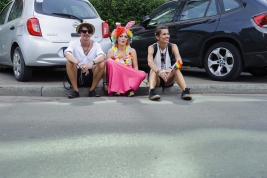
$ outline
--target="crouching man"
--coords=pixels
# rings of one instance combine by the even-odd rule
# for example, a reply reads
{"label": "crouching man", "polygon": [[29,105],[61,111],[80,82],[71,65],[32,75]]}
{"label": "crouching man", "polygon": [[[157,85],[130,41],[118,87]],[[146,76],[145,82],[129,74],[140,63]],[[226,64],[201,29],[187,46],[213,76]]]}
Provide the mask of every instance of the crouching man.
{"label": "crouching man", "polygon": [[70,41],[69,45],[64,54],[67,60],[66,65],[66,70],[70,81],[73,88],[73,92],[67,98],[75,98],[79,97],[79,91],[77,81],[84,83],[90,87],[89,94],[90,97],[99,97],[95,90],[95,89],[102,77],[104,72],[105,66],[104,59],[105,61],[105,54],[102,49],[99,43],[95,42],[91,38],[95,31],[95,27],[91,24],[86,22],[84,22],[77,26],[76,31],[80,38],[74,41]]}

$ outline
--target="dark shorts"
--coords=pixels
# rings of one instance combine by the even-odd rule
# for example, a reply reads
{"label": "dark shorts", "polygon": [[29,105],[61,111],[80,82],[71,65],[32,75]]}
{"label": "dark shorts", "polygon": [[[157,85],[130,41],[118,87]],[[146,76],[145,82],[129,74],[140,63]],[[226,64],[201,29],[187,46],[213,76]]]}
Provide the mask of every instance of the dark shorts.
{"label": "dark shorts", "polygon": [[91,87],[93,79],[93,74],[92,69],[89,69],[89,73],[86,77],[84,72],[83,74],[81,71],[81,69],[78,69],[77,73],[77,77],[78,87]]}
{"label": "dark shorts", "polygon": [[[160,82],[160,83],[159,87],[168,88],[168,87],[172,87],[174,84],[175,83],[168,85],[170,86],[165,86],[165,81],[160,77],[159,76]],[[147,81],[149,78],[149,74],[148,72]]]}
{"label": "dark shorts", "polygon": [[165,86],[165,81],[160,77],[159,76],[160,80],[160,87],[166,88],[171,87],[175,84],[174,83],[167,86]]}

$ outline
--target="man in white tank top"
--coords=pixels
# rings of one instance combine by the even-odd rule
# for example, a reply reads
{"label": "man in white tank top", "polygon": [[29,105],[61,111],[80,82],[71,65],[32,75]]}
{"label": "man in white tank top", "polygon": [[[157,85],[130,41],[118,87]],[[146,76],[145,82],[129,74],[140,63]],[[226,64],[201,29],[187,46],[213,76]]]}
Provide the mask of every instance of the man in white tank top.
{"label": "man in white tank top", "polygon": [[170,37],[168,28],[163,26],[161,26],[156,30],[155,35],[158,41],[157,46],[157,55],[156,53],[154,58],[154,46],[150,45],[148,49],[148,64],[151,69],[150,71],[148,81],[149,79],[149,99],[152,100],[156,100],[160,99],[160,95],[158,95],[155,89],[155,87],[160,87],[158,86],[167,87],[171,86],[174,84],[175,80],[180,87],[181,87],[182,91],[181,98],[185,100],[191,100],[192,98],[190,95],[190,88],[187,88],[184,78],[179,68],[172,69],[170,56],[173,54],[177,62],[178,60],[182,65],[182,60],[180,56],[178,48],[176,44],[171,44],[172,50],[172,54],[169,54],[168,49],[168,45]]}

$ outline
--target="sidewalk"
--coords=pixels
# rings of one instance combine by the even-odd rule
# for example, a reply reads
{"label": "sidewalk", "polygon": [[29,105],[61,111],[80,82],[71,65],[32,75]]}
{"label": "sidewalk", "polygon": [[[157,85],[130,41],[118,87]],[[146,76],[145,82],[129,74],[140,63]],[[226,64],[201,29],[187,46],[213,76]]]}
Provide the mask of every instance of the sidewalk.
{"label": "sidewalk", "polygon": [[[67,90],[63,87],[63,79],[65,75],[65,70],[63,69],[52,70],[44,69],[38,70],[33,72],[32,80],[28,82],[17,82],[13,75],[12,69],[0,68],[0,96],[34,96],[57,97],[67,97],[71,91]],[[183,74],[188,87],[189,87],[192,94],[207,94],[211,93],[230,94],[267,94],[267,77],[255,77],[247,73],[242,73],[239,78],[233,81],[228,82],[224,82],[214,81],[208,77],[203,69],[197,69],[192,68],[188,69],[182,69]],[[148,91],[147,80],[145,79],[141,84],[139,89],[134,93],[137,95],[148,95]],[[164,94],[181,94],[181,90],[176,83],[173,87],[165,89]],[[96,89],[97,93],[98,93],[102,96],[106,95],[103,89],[101,80]],[[88,95],[88,88],[79,88],[80,96],[83,97]],[[158,94],[163,94],[162,88],[157,88]]]}

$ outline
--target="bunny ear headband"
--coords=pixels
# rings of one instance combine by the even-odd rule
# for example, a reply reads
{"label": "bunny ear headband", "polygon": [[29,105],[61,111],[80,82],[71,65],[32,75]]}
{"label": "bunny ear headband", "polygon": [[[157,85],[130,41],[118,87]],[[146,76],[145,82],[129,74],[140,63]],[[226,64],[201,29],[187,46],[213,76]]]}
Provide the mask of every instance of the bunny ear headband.
{"label": "bunny ear headband", "polygon": [[117,39],[122,33],[126,33],[128,37],[128,43],[129,45],[132,41],[132,36],[133,36],[131,31],[128,29],[135,24],[135,21],[130,21],[130,23],[129,21],[125,27],[122,27],[120,23],[116,23],[116,29],[114,29],[111,35],[112,44],[115,45],[117,41]]}

